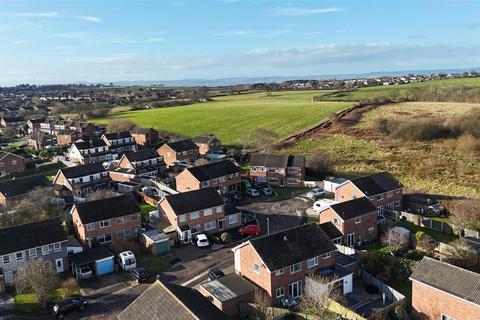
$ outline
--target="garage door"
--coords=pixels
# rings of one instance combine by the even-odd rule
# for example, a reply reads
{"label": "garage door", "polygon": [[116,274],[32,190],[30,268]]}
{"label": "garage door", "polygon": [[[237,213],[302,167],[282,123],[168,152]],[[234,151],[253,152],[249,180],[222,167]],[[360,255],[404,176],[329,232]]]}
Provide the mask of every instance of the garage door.
{"label": "garage door", "polygon": [[164,254],[165,253],[169,251],[169,243],[168,238],[163,241],[160,241],[155,243],[156,251],[155,253],[158,255]]}
{"label": "garage door", "polygon": [[106,259],[97,261],[96,262],[96,267],[97,275],[99,275],[97,276],[113,272],[113,259],[111,258]]}

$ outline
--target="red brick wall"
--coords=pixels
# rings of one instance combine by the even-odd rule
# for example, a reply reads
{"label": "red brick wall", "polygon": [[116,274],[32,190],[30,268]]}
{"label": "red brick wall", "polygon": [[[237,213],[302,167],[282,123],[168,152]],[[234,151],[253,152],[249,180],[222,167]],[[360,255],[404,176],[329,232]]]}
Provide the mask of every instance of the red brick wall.
{"label": "red brick wall", "polygon": [[351,200],[354,198],[353,195],[357,198],[363,197],[364,195],[354,184],[349,181],[343,185],[339,186],[335,191],[335,201],[340,202]]}
{"label": "red brick wall", "polygon": [[185,170],[175,177],[176,181],[176,187],[177,191],[182,192],[184,192],[194,190],[199,190],[200,188],[200,184],[198,180],[187,170]]}
{"label": "red brick wall", "polygon": [[412,280],[412,306],[414,313],[418,319],[440,319],[441,315],[443,314],[453,318],[456,320],[476,320],[480,319],[480,306],[469,303],[463,300],[459,299],[439,290],[427,286]]}
{"label": "red brick wall", "polygon": [[[5,174],[12,174],[21,172],[25,171],[25,159],[21,157],[17,156],[13,154],[6,154],[0,161],[0,171],[3,171],[7,173]],[[16,161],[16,164],[12,164],[12,161]]]}

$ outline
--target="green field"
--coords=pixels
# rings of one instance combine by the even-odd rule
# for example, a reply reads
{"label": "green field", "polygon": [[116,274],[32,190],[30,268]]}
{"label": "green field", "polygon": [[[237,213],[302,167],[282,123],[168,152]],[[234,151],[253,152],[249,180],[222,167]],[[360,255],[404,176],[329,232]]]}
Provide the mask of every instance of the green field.
{"label": "green field", "polygon": [[241,135],[246,132],[252,132],[257,128],[262,128],[274,131],[282,138],[316,124],[326,118],[331,113],[347,108],[352,103],[346,102],[315,102],[311,99],[317,95],[331,93],[331,91],[322,91],[305,91],[273,92],[270,96],[263,92],[214,98],[214,101],[184,106],[146,110],[121,112],[115,113],[106,118],[96,119],[95,122],[104,124],[113,118],[123,118],[131,120],[141,127],[150,127],[192,137],[197,134],[208,133],[216,135],[225,145],[237,144]]}

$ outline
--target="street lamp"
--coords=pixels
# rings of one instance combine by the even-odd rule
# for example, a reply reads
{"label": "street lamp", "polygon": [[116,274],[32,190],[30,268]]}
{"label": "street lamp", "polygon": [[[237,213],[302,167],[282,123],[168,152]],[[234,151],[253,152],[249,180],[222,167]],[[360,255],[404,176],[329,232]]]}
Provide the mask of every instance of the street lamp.
{"label": "street lamp", "polygon": [[269,218],[268,217],[266,218],[267,222],[267,235],[269,235],[270,231],[269,222]]}

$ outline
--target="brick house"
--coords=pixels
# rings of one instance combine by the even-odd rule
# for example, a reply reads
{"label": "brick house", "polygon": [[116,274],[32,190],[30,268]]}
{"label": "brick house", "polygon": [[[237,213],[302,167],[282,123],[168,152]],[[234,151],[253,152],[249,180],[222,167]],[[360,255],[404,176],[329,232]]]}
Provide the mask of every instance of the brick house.
{"label": "brick house", "polygon": [[200,158],[199,147],[191,140],[180,140],[182,141],[169,142],[164,144],[159,148],[157,150],[158,154],[162,156],[167,166],[167,168],[174,165],[178,162],[183,162],[189,164],[193,164],[196,160]]}
{"label": "brick house", "polygon": [[57,144],[61,146],[65,145],[69,145],[78,140],[82,139],[82,133],[78,131],[72,130],[59,130],[56,134],[56,138]]}
{"label": "brick house", "polygon": [[90,164],[82,165],[71,167],[63,168],[59,170],[53,180],[53,183],[56,189],[56,194],[64,198],[75,197],[83,197],[90,192],[102,189],[107,189],[111,187],[111,180],[108,174],[108,171],[99,163],[94,163]]}
{"label": "brick house", "polygon": [[142,147],[145,148],[150,148],[156,146],[159,142],[159,135],[158,131],[152,128],[141,128],[135,127],[131,132],[131,134],[135,141],[137,145]]}
{"label": "brick house", "polygon": [[2,117],[0,121],[0,126],[3,128],[15,128],[21,126],[26,123],[26,121],[24,117],[20,116],[14,116],[12,117]]}
{"label": "brick house", "polygon": [[5,151],[0,151],[0,178],[8,175],[12,175],[24,172],[26,168],[25,163],[25,159],[21,156]]}
{"label": "brick house", "polygon": [[268,184],[274,186],[297,187],[301,187],[304,185],[305,171],[305,158],[301,156],[274,154],[263,154],[257,153],[251,155],[249,165],[249,173],[253,183],[256,184]]}
{"label": "brick house", "polygon": [[206,188],[187,192],[169,195],[163,198],[158,204],[159,212],[161,212],[177,230],[179,238],[183,243],[187,243],[191,241],[193,235],[205,232],[210,233],[214,233],[240,226],[241,224],[241,213],[235,211],[230,214],[226,214],[226,209],[222,199],[214,188]]}
{"label": "brick house", "polygon": [[235,272],[249,280],[258,287],[264,290],[272,300],[273,304],[278,305],[286,297],[295,299],[301,296],[303,286],[307,277],[314,275],[338,275],[332,279],[332,283],[343,281],[343,294],[351,292],[353,281],[351,272],[335,264],[337,248],[319,226],[315,224],[305,224],[300,226],[250,240],[239,245],[232,249],[234,257]]}
{"label": "brick house", "polygon": [[153,149],[146,149],[138,151],[124,154],[120,160],[118,166],[114,169],[110,170],[110,176],[113,181],[125,182],[126,181],[131,181],[138,178],[145,177],[155,177],[163,175],[165,172],[165,164],[162,157]]}
{"label": "brick house", "polygon": [[122,132],[106,133],[101,138],[109,148],[111,152],[120,156],[126,153],[133,152],[137,150],[135,141],[131,134],[127,130]]}
{"label": "brick house", "polygon": [[56,146],[57,142],[55,137],[51,135],[46,134],[37,132],[30,135],[30,137],[28,140],[28,145],[34,149],[37,150],[42,150],[49,146]]}
{"label": "brick house", "polygon": [[44,122],[47,119],[43,118],[37,118],[35,119],[31,119],[27,121],[28,131],[29,134],[31,134],[40,130],[40,124]]}
{"label": "brick house", "polygon": [[383,209],[396,210],[401,210],[402,206],[402,199],[403,185],[399,182],[388,172],[383,172],[374,174],[346,181],[335,189],[335,201],[340,202],[349,200],[354,198],[367,197],[380,211],[382,214]]}
{"label": "brick house", "polygon": [[19,269],[31,260],[40,258],[51,263],[53,269],[59,272],[63,272],[68,269],[67,250],[66,243],[68,239],[60,219],[55,218],[0,229],[0,272],[3,276],[4,280],[7,285],[13,283],[15,275]]}
{"label": "brick house", "polygon": [[82,164],[86,164],[98,162],[103,162],[112,160],[113,156],[109,146],[102,140],[94,139],[89,139],[85,141],[81,140],[74,141],[67,154],[67,159],[72,162]]}
{"label": "brick house", "polygon": [[87,122],[76,120],[48,120],[48,119],[41,123],[40,124],[40,131],[48,134],[55,135],[61,131],[67,130],[72,131],[76,131],[80,132],[84,136],[89,136],[93,134],[96,130],[95,126]]}
{"label": "brick house", "polygon": [[351,200],[334,204],[331,205],[320,212],[319,222],[322,224],[328,222],[332,222],[340,231],[343,235],[343,244],[349,246],[353,246],[364,241],[371,241],[377,239],[378,235],[378,226],[377,222],[378,210],[366,197],[362,197]]}
{"label": "brick house", "polygon": [[47,178],[43,175],[38,174],[4,181],[0,182],[0,206],[7,209],[13,208],[19,204],[30,192],[34,192],[40,190],[45,190],[52,189],[53,186]]}
{"label": "brick house", "polygon": [[239,167],[229,160],[224,160],[222,161],[209,163],[204,165],[190,168],[187,168],[175,177],[177,191],[183,192],[211,187],[215,188],[220,194],[223,194],[240,190],[240,186],[241,180]]}
{"label": "brick house", "polygon": [[209,152],[216,151],[220,150],[221,146],[221,142],[215,136],[211,135],[197,135],[199,136],[195,136],[192,140],[199,148],[199,154],[204,155]]}
{"label": "brick house", "polygon": [[116,240],[132,239],[138,236],[141,229],[141,210],[132,194],[123,194],[123,195],[80,203],[76,203],[72,208],[70,212],[76,235],[79,241],[85,246],[90,246],[95,238],[100,244],[106,244]]}
{"label": "brick house", "polygon": [[412,284],[412,305],[413,313],[417,319],[459,320],[478,320],[480,316],[480,274],[427,257],[424,257],[410,277]]}

